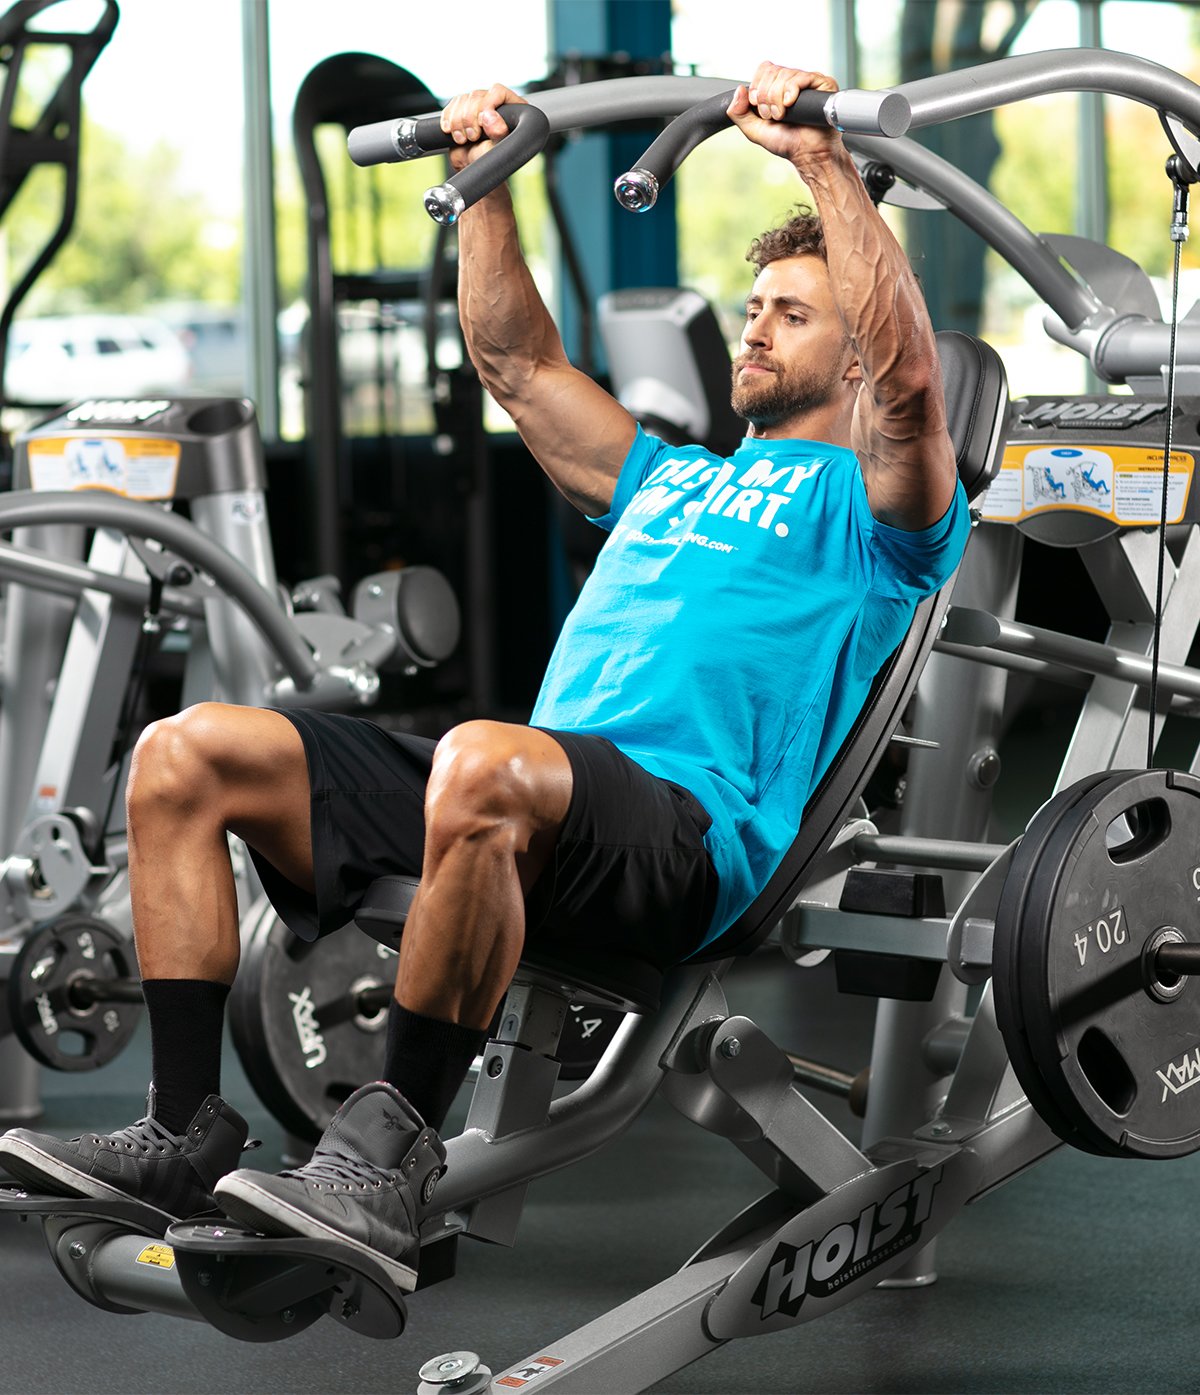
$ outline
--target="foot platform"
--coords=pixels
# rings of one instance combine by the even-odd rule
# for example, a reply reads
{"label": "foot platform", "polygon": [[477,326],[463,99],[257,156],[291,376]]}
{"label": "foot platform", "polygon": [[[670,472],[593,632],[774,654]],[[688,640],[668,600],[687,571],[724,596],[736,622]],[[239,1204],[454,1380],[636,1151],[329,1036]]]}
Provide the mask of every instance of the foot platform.
{"label": "foot platform", "polygon": [[279,1340],[295,1335],[326,1314],[359,1334],[381,1340],[401,1336],[408,1320],[404,1299],[381,1266],[344,1244],[304,1237],[271,1238],[224,1222],[215,1224],[181,1223],[171,1227],[165,1239],[173,1248],[183,1290],[202,1318],[225,1334],[240,1340],[263,1342]]}
{"label": "foot platform", "polygon": [[174,1216],[133,1198],[96,1198],[45,1193],[32,1190],[17,1182],[0,1182],[0,1215],[34,1216],[44,1220],[52,1218],[86,1221],[108,1222],[134,1232],[161,1237],[176,1220]]}

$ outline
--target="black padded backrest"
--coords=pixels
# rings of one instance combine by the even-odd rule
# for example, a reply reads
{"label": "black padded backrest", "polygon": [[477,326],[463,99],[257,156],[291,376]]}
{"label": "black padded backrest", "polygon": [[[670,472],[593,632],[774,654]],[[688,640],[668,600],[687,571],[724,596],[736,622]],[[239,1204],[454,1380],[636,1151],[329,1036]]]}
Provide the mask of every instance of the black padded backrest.
{"label": "black padded backrest", "polygon": [[[919,603],[907,636],[878,673],[867,702],[806,804],[798,834],[762,893],[729,928],[695,958],[711,961],[747,952],[764,939],[799,894],[817,860],[825,853],[850,813],[898,725],[938,633],[952,588],[952,579],[939,592]],[[958,331],[937,333],[949,430],[960,475],[969,498],[977,497],[1001,466],[1009,411],[1006,374],[1000,356],[985,342]]]}
{"label": "black padded backrest", "polygon": [[940,331],[936,338],[942,369],[948,429],[955,448],[958,471],[968,498],[972,501],[985,490],[1001,467],[1009,418],[1006,375],[1002,360],[991,346],[974,336],[958,331]]}

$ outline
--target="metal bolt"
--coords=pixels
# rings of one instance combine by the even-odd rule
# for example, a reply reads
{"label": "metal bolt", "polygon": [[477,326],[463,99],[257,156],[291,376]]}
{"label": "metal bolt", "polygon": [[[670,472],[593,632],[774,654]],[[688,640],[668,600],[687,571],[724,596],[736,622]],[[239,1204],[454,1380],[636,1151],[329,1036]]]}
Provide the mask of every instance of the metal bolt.
{"label": "metal bolt", "polygon": [[210,1286],[212,1282],[212,1274],[206,1270],[197,1274],[197,1279],[200,1285],[204,1287]]}
{"label": "metal bolt", "polygon": [[984,747],[971,756],[968,765],[968,780],[976,789],[987,790],[993,787],[1000,777],[1002,765],[998,752],[993,747]]}
{"label": "metal bolt", "polygon": [[931,1126],[929,1131],[931,1135],[940,1137],[948,1135],[952,1132],[951,1126],[945,1123],[938,1123]]}
{"label": "metal bolt", "polygon": [[739,1039],[735,1037],[730,1037],[722,1042],[719,1048],[721,1055],[729,1059],[735,1058],[740,1054],[741,1048],[741,1044]]}
{"label": "metal bolt", "polygon": [[75,1260],[80,1260],[87,1256],[87,1249],[85,1245],[77,1241],[71,1243],[68,1250],[69,1256]]}
{"label": "metal bolt", "polygon": [[286,1309],[281,1312],[280,1316],[281,1320],[285,1325],[289,1325],[293,1323],[295,1319],[295,1312],[291,1309]]}
{"label": "metal bolt", "polygon": [[355,1303],[348,1299],[342,1303],[341,1314],[344,1319],[350,1319],[358,1315],[359,1309]]}
{"label": "metal bolt", "polygon": [[473,1390],[478,1388],[477,1383],[468,1379],[474,1374],[491,1376],[486,1367],[481,1367],[478,1354],[468,1351],[446,1353],[428,1360],[420,1369],[419,1378],[424,1383],[421,1388],[436,1387],[449,1392],[462,1389],[469,1384]]}

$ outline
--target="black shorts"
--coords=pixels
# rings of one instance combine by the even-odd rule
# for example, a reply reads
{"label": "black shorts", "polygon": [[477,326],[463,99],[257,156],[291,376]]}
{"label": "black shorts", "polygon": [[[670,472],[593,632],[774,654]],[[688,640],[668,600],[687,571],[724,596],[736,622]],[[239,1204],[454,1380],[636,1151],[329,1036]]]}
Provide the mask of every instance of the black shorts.
{"label": "black shorts", "polygon": [[[663,971],[689,956],[703,941],[715,904],[718,877],[702,840],[712,820],[690,791],[650,774],[602,737],[547,730],[564,749],[572,768],[573,788],[566,818],[551,859],[526,898],[526,945],[544,947],[558,958],[568,958],[574,942],[589,956],[596,951],[631,957]],[[251,848],[251,855],[266,892],[284,923],[302,939],[311,940],[351,923],[368,885],[383,875],[420,875],[424,848],[424,797],[436,743],[432,739],[391,732],[366,719],[308,710],[286,710],[304,743],[310,779],[315,895],[295,886]]]}

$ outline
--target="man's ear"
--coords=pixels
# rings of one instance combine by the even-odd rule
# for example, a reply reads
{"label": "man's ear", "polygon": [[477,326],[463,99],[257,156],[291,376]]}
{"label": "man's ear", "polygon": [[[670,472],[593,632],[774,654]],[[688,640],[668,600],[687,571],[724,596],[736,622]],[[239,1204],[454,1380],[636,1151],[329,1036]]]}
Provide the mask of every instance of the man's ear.
{"label": "man's ear", "polygon": [[843,380],[849,382],[861,383],[863,379],[863,374],[860,361],[856,357],[851,359],[843,375]]}

